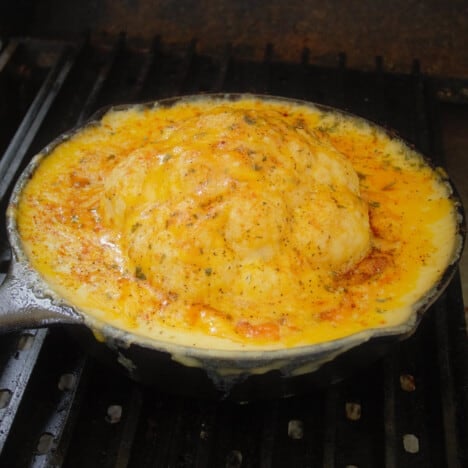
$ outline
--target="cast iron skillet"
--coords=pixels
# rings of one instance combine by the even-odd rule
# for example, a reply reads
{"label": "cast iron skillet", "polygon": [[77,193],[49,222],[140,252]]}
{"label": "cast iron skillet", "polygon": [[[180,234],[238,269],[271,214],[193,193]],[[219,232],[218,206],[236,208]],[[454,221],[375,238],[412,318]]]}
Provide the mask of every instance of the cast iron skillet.
{"label": "cast iron skillet", "polygon": [[[204,349],[178,345],[141,337],[114,327],[84,313],[66,302],[54,292],[31,266],[23,250],[15,219],[15,209],[25,185],[43,159],[56,147],[83,129],[79,127],[57,138],[31,161],[15,184],[7,213],[7,228],[12,251],[12,260],[8,274],[0,289],[0,330],[4,332],[27,328],[45,327],[55,324],[62,324],[79,340],[84,348],[110,365],[121,369],[134,380],[154,386],[164,391],[194,396],[213,398],[225,398],[241,401],[263,398],[281,397],[303,393],[316,386],[327,385],[343,378],[352,370],[376,360],[386,352],[390,346],[412,334],[416,329],[424,313],[446,288],[456,270],[464,242],[465,234],[464,215],[462,205],[450,181],[446,181],[452,192],[452,200],[458,212],[457,245],[450,263],[443,275],[430,291],[413,306],[413,312],[406,322],[398,326],[362,331],[351,336],[323,343],[289,349],[265,351],[228,351]],[[265,96],[253,96],[313,106],[320,109],[346,114],[339,110],[301,101]],[[197,95],[160,100],[157,105],[171,106],[183,100],[198,99]],[[108,108],[100,111],[83,126],[97,125]],[[213,95],[212,97],[234,100],[247,96],[239,94]],[[136,105],[124,105],[113,108],[122,111]],[[153,102],[136,106],[155,106]]]}

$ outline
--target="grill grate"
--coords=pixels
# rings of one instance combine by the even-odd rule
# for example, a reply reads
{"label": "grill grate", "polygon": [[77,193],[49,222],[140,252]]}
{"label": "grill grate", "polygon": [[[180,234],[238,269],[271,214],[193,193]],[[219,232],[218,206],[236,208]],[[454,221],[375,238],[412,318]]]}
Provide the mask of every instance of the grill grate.
{"label": "grill grate", "polygon": [[[414,337],[400,344],[391,355],[328,389],[316,389],[301,397],[239,405],[233,403],[202,401],[162,394],[135,384],[90,358],[63,334],[61,329],[29,330],[0,338],[0,465],[11,467],[112,467],[168,466],[173,467],[313,467],[317,466],[460,467],[468,463],[468,365],[467,343],[458,275],[438,302],[430,310]],[[309,63],[310,52],[306,49],[296,63],[275,62],[273,45],[267,45],[262,63],[238,58],[231,44],[213,56],[197,54],[196,41],[180,46],[168,46],[158,36],[149,47],[130,45],[123,34],[107,45],[86,41],[76,44],[18,38],[0,42],[0,155],[0,195],[3,214],[12,182],[31,156],[60,133],[81,122],[101,106],[132,101],[144,101],[181,94],[218,91],[246,91],[290,96],[341,107],[397,130],[403,136],[440,164],[442,151],[437,124],[437,85],[419,73],[418,64],[406,75],[388,74],[380,56],[372,73],[347,69],[345,55],[339,55],[335,68],[325,68]],[[10,257],[3,220],[0,241],[0,272],[4,277]]]}

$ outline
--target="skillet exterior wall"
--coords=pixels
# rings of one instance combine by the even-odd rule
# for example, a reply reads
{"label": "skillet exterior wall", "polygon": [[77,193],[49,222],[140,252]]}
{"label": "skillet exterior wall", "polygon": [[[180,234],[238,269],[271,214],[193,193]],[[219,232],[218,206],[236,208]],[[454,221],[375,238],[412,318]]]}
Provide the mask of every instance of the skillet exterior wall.
{"label": "skillet exterior wall", "polygon": [[0,7],[0,34],[25,35],[76,39],[90,30],[102,40],[108,35],[111,39],[121,32],[125,32],[129,38],[149,40],[158,35],[167,43],[183,43],[196,38],[198,50],[202,52],[218,51],[229,42],[236,50],[236,54],[257,59],[264,57],[266,44],[274,44],[273,57],[283,60],[298,60],[305,47],[311,51],[309,61],[323,65],[335,66],[337,55],[342,52],[346,53],[349,68],[373,69],[375,56],[384,56],[384,69],[407,73],[410,69],[414,58],[419,59],[423,73],[457,77],[468,77],[468,57],[465,46],[468,41],[468,3],[462,0],[447,2],[442,0],[377,2],[370,0],[342,2],[338,0],[312,1],[306,2],[295,0],[250,1],[246,0],[231,2],[220,0],[183,1],[167,0],[152,1],[136,0],[95,0],[64,2],[54,0],[24,1],[3,3]]}

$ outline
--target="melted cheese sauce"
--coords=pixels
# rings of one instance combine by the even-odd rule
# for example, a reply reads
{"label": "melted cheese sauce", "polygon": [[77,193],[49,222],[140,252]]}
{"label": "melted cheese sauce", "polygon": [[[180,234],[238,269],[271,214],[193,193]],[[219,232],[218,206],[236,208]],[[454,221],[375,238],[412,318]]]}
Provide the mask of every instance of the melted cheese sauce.
{"label": "melted cheese sauce", "polygon": [[162,107],[109,111],[98,125],[88,126],[45,156],[23,190],[17,212],[18,228],[27,256],[49,285],[68,301],[87,314],[138,335],[202,347],[212,346],[230,349],[290,347],[326,341],[368,329],[401,323],[410,315],[411,307],[440,277],[455,249],[456,216],[444,179],[409,148],[361,120],[283,101],[245,99],[234,102],[213,99],[195,100],[166,108]]}

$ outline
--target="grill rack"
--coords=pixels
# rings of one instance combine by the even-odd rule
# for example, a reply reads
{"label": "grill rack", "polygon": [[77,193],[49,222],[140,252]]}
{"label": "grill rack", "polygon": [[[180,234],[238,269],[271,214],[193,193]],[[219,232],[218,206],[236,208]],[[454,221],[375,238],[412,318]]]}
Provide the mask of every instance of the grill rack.
{"label": "grill rack", "polygon": [[[0,466],[129,467],[163,466],[176,467],[368,467],[461,467],[468,463],[468,352],[459,277],[455,277],[443,296],[432,306],[415,335],[395,348],[394,352],[343,382],[324,389],[314,389],[305,396],[246,404],[205,401],[162,394],[134,383],[92,360],[59,329],[27,330],[0,337]],[[348,110],[396,130],[437,164],[443,164],[442,149],[437,113],[440,83],[421,74],[416,60],[408,74],[386,73],[382,57],[377,57],[374,70],[366,72],[347,69],[345,54],[340,54],[333,69],[310,63],[310,51],[304,50],[296,63],[275,62],[273,44],[266,45],[263,62],[237,57],[235,48],[229,44],[216,55],[198,54],[196,41],[180,45],[167,45],[157,36],[151,45],[134,45],[123,34],[103,45],[86,38],[80,44],[19,37],[0,40],[0,155],[0,201],[3,214],[14,179],[30,158],[57,135],[82,122],[101,106],[203,92],[252,92],[300,98]],[[10,256],[3,219],[0,234],[0,273],[5,276]]]}

